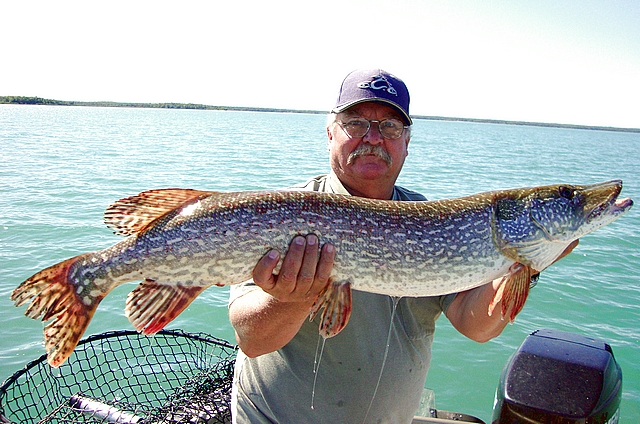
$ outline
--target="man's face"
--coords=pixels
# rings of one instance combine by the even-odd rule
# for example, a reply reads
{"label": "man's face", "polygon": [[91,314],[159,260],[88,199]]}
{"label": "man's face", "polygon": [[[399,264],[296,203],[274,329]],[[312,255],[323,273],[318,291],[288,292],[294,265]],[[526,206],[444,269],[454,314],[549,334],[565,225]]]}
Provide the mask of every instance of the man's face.
{"label": "man's face", "polygon": [[[378,129],[378,123],[374,122],[365,136],[358,138],[351,138],[338,123],[334,123],[327,129],[329,141],[330,162],[333,170],[347,188],[351,188],[361,192],[372,184],[380,184],[384,187],[392,187],[400,172],[408,152],[409,135],[408,131],[404,131],[400,137],[394,140],[383,138]],[[372,102],[366,102],[354,106],[339,114],[336,120],[343,123],[347,118],[358,117],[376,121],[392,118],[402,121],[401,116],[391,107],[383,104]]]}

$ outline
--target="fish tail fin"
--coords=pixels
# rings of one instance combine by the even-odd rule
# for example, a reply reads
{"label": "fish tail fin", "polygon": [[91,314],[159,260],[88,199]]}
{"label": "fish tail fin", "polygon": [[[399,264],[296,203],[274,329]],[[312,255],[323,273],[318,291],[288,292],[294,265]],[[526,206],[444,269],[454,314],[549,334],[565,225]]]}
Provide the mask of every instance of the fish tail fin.
{"label": "fish tail fin", "polygon": [[501,316],[504,318],[508,316],[509,321],[513,322],[518,313],[523,309],[530,290],[531,278],[537,271],[528,266],[516,262],[510,269],[508,274],[503,277],[491,303],[488,310],[488,315],[492,315],[498,303],[502,300],[501,311]]}
{"label": "fish tail fin", "polygon": [[138,332],[148,335],[157,333],[182,312],[206,287],[200,286],[184,286],[173,284],[161,284],[151,280],[145,280],[136,287],[128,296],[126,301],[125,314]]}
{"label": "fish tail fin", "polygon": [[347,324],[351,315],[352,307],[351,288],[349,282],[337,282],[331,281],[325,290],[316,301],[311,309],[310,320],[313,320],[319,311],[324,308],[319,327],[319,333],[324,338],[329,338],[338,334]]}
{"label": "fish tail fin", "polygon": [[81,298],[77,291],[77,285],[70,271],[75,264],[89,254],[83,254],[67,260],[42,270],[25,281],[12,292],[11,299],[17,307],[31,301],[24,315],[34,319],[42,317],[42,321],[54,320],[44,328],[45,347],[48,354],[48,363],[54,367],[59,367],[70,355],[86,329],[99,303],[105,295]]}

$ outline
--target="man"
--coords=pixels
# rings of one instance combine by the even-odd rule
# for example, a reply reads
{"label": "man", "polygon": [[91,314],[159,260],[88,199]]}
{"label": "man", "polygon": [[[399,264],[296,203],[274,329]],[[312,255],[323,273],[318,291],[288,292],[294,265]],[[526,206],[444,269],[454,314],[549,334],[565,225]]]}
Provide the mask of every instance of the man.
{"label": "man", "polygon": [[[328,283],[335,255],[333,245],[320,246],[316,235],[294,237],[277,276],[273,273],[280,258],[276,250],[270,252],[254,267],[253,282],[231,287],[229,314],[240,350],[235,369],[233,393],[234,421],[238,423],[360,423],[365,422],[410,423],[418,407],[430,362],[435,321],[443,312],[459,332],[476,341],[485,342],[500,334],[507,323],[498,312],[489,317],[487,311],[498,285],[497,281],[465,292],[438,297],[393,299],[389,296],[353,291],[353,309],[349,322],[342,332],[322,343],[318,334],[318,317],[312,322],[308,321],[309,312],[315,300]],[[353,71],[345,78],[327,127],[331,174],[315,178],[295,188],[388,200],[419,201],[426,199],[420,194],[394,186],[408,152],[410,137],[409,94],[404,82],[383,70]]]}

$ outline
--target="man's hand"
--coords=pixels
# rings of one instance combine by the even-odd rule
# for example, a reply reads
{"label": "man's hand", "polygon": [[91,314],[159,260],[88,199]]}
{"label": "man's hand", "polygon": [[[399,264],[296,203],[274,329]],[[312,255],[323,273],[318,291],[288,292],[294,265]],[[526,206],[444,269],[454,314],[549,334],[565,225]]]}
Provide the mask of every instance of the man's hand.
{"label": "man's hand", "polygon": [[317,236],[312,234],[305,237],[299,236],[294,238],[284,259],[279,274],[274,275],[280,256],[276,250],[269,251],[258,263],[253,272],[253,281],[263,290],[255,289],[235,299],[229,306],[229,317],[236,333],[236,341],[246,355],[252,357],[275,351],[288,343],[297,333],[307,318],[316,299],[328,285],[335,256],[335,248],[328,243],[320,249]]}
{"label": "man's hand", "polygon": [[279,273],[274,276],[274,271],[278,263],[280,255],[277,250],[271,250],[258,262],[253,272],[253,281],[266,292],[281,302],[302,302],[313,303],[322,292],[328,284],[335,256],[335,248],[331,245],[326,243],[319,251],[317,235],[311,234],[304,237],[298,236],[293,239],[285,256]]}

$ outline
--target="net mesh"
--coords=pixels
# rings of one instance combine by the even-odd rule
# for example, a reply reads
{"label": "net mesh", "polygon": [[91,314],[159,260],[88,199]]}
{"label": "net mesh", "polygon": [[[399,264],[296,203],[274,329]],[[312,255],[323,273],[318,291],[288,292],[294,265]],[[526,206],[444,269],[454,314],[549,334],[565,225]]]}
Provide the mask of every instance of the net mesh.
{"label": "net mesh", "polygon": [[174,330],[163,330],[153,336],[143,336],[134,331],[117,331],[92,336],[80,342],[68,360],[57,369],[48,366],[45,355],[27,365],[4,382],[0,389],[0,422],[22,423],[26,422],[51,423],[230,423],[230,395],[236,347],[226,342],[201,333],[195,334]]}

